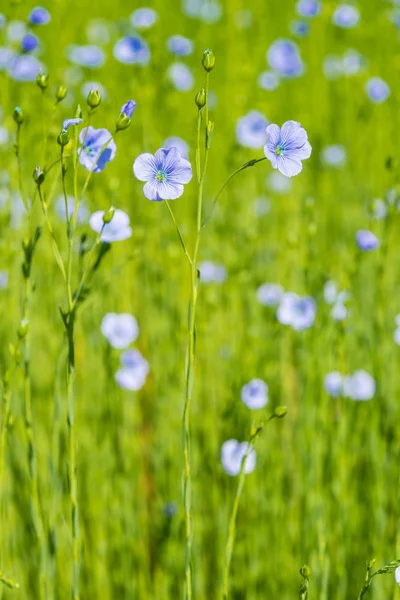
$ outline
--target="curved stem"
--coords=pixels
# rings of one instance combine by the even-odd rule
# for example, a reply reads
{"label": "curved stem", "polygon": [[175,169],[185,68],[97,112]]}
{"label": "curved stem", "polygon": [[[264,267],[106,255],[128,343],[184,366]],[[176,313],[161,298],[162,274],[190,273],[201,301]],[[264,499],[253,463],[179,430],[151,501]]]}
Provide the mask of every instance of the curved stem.
{"label": "curved stem", "polygon": [[165,202],[171,217],[174,224],[180,241],[184,252],[188,260],[190,265],[192,265],[192,260],[188,251],[181,232],[178,225],[173,212],[167,199]]}

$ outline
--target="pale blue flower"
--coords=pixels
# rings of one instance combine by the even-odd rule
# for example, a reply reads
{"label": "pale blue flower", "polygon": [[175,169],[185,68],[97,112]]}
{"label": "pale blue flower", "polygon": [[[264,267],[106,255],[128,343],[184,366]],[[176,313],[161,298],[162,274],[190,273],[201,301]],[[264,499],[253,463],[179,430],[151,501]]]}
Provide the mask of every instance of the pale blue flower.
{"label": "pale blue flower", "polygon": [[188,91],[193,89],[194,83],[194,78],[191,70],[188,66],[183,63],[177,62],[169,66],[167,73],[170,80],[174,86],[178,91]]}
{"label": "pale blue flower", "polygon": [[174,35],[169,37],[167,41],[167,46],[169,51],[174,54],[178,56],[187,56],[193,53],[194,45],[193,41],[188,38],[181,35]]}
{"label": "pale blue flower", "polygon": [[69,60],[77,65],[88,68],[99,68],[105,63],[105,53],[103,49],[95,45],[72,45],[67,48],[66,53]]}
{"label": "pale blue flower", "polygon": [[273,91],[277,89],[279,85],[280,80],[278,75],[273,71],[263,71],[258,77],[257,81],[260,88],[267,91]]}
{"label": "pale blue flower", "polygon": [[140,155],[135,161],[133,167],[133,171],[136,178],[140,181],[146,182],[143,189],[143,192],[146,198],[153,201],[170,200],[180,197],[183,193],[184,187],[192,178],[192,169],[190,164],[186,159],[182,158],[177,148],[173,147],[169,149],[162,148],[157,151],[154,156],[148,153]]}
{"label": "pale blue flower", "polygon": [[298,0],[296,7],[297,12],[300,16],[305,17],[313,17],[317,16],[320,12],[321,8],[321,4],[319,0]]}
{"label": "pale blue flower", "polygon": [[129,118],[131,118],[136,108],[136,102],[132,100],[129,100],[128,102],[124,104],[121,108],[120,113],[123,114]]}
{"label": "pale blue flower", "polygon": [[321,155],[322,162],[332,167],[339,168],[343,167],[346,163],[347,155],[346,150],[343,145],[336,144],[332,144],[334,145],[327,146],[322,150]]}
{"label": "pale blue flower", "polygon": [[93,19],[88,25],[86,29],[86,34],[89,42],[93,44],[100,45],[104,46],[108,44],[110,40],[110,27],[107,21],[100,19]]}
{"label": "pale blue flower", "polygon": [[385,102],[389,98],[390,94],[390,89],[388,85],[384,80],[379,77],[373,77],[368,80],[366,86],[366,92],[369,98],[373,103],[378,104]]}
{"label": "pale blue flower", "polygon": [[135,28],[140,28],[145,29],[149,28],[153,26],[157,20],[158,16],[157,12],[151,8],[144,7],[135,10],[130,16],[130,20],[132,24]]}
{"label": "pale blue flower", "polygon": [[323,291],[324,299],[326,303],[331,305],[335,303],[337,301],[338,295],[338,289],[337,285],[334,281],[330,280],[329,280],[325,283]]}
{"label": "pale blue flower", "polygon": [[236,127],[236,135],[238,143],[242,146],[248,148],[257,149],[261,147],[265,144],[266,136],[265,130],[269,122],[263,114],[256,110],[252,110],[238,120]]}
{"label": "pale blue flower", "polygon": [[245,462],[244,471],[246,475],[254,471],[256,464],[256,453],[253,447],[250,450],[248,442],[241,442],[241,443],[234,439],[230,439],[223,444],[221,450],[221,459],[222,465],[227,474],[231,476],[236,476],[240,473],[242,462],[247,452],[249,452]]}
{"label": "pale blue flower", "polygon": [[324,380],[324,387],[327,394],[334,398],[341,396],[343,392],[343,377],[338,371],[334,371],[327,374]]}
{"label": "pale blue flower", "polygon": [[277,319],[281,324],[290,326],[295,330],[303,330],[312,326],[314,322],[316,314],[316,304],[313,298],[306,296],[302,297],[290,292],[286,292],[282,298],[277,313]]}
{"label": "pale blue flower", "polygon": [[359,74],[363,69],[366,65],[366,61],[364,57],[356,50],[352,49],[348,49],[344,54],[342,63],[343,65],[343,73],[347,76],[353,76]]}
{"label": "pale blue flower", "polygon": [[131,391],[138,391],[144,386],[149,370],[149,364],[137,349],[132,349],[124,352],[121,357],[122,368],[117,371],[115,375],[115,379],[118,385],[123,389]]}
{"label": "pale blue flower", "polygon": [[35,35],[31,33],[27,33],[23,38],[21,41],[21,51],[26,53],[31,52],[38,48],[39,42],[39,40],[36,35]]}
{"label": "pale blue flower", "polygon": [[377,198],[373,200],[371,209],[372,213],[372,215],[375,219],[380,220],[385,219],[388,214],[388,208],[387,204],[384,199],[380,198]]}
{"label": "pale blue flower", "polygon": [[81,165],[86,169],[95,173],[103,171],[108,163],[114,159],[116,152],[116,145],[112,138],[111,134],[106,128],[96,129],[90,126],[87,128],[83,128],[80,133],[79,140],[83,146],[77,150]]}
{"label": "pale blue flower", "polygon": [[284,294],[284,290],[282,286],[278,284],[270,283],[263,283],[257,290],[257,296],[258,302],[264,306],[273,307],[278,306]]}
{"label": "pale blue flower", "polygon": [[38,74],[44,70],[43,64],[35,57],[32,55],[27,54],[23,55],[13,55],[7,63],[7,71],[10,77],[16,81],[25,82],[35,82]]}
{"label": "pale blue flower", "polygon": [[200,280],[204,283],[222,283],[226,280],[227,276],[226,270],[224,266],[220,264],[213,263],[212,261],[204,261],[199,264]]}
{"label": "pale blue flower", "polygon": [[344,395],[356,401],[368,401],[374,396],[376,389],[376,384],[374,378],[364,370],[358,370],[352,375],[345,377],[343,385],[344,389]]}
{"label": "pale blue flower", "polygon": [[44,25],[49,23],[51,19],[51,15],[45,8],[41,7],[35,7],[29,15],[28,20],[31,25]]}
{"label": "pale blue flower", "polygon": [[285,39],[278,39],[272,44],[267,53],[267,60],[271,68],[282,77],[291,78],[298,77],[304,73],[304,66],[297,46],[293,41]]}
{"label": "pale blue flower", "polygon": [[398,566],[395,571],[394,575],[396,583],[399,585],[400,585],[400,566]]}
{"label": "pale blue flower", "polygon": [[119,314],[111,312],[106,314],[103,318],[101,325],[101,331],[104,336],[112,347],[118,349],[124,349],[134,342],[138,338],[139,332],[139,328],[135,317],[127,313],[121,313]]}
{"label": "pale blue flower", "polygon": [[135,64],[143,66],[149,65],[150,57],[150,52],[148,44],[138,35],[122,37],[115,45],[113,51],[114,57],[120,62],[124,64]]}
{"label": "pale blue flower", "polygon": [[14,54],[13,50],[11,48],[1,47],[0,48],[0,71],[4,70],[7,66]]}
{"label": "pale blue flower", "polygon": [[62,129],[64,130],[67,130],[70,126],[77,125],[78,125],[82,122],[82,118],[68,118],[70,119],[66,119],[63,121],[63,125]]}
{"label": "pale blue flower", "polygon": [[346,319],[348,315],[348,308],[345,306],[344,301],[338,300],[334,305],[332,309],[331,314],[332,318],[336,321],[342,321]]}
{"label": "pale blue flower", "polygon": [[282,195],[286,194],[290,191],[292,187],[292,183],[289,178],[286,177],[277,171],[273,171],[267,175],[266,181],[266,185],[270,190],[274,192]]}
{"label": "pale blue flower", "polygon": [[356,242],[359,249],[363,251],[371,251],[376,249],[379,245],[379,239],[371,231],[367,230],[359,230],[356,234]]}
{"label": "pale blue flower", "polygon": [[6,20],[5,16],[1,13],[0,14],[0,31],[3,28],[6,22]]}
{"label": "pale blue flower", "polygon": [[396,344],[400,346],[400,327],[397,327],[394,332],[393,334],[393,338]]}
{"label": "pale blue flower", "polygon": [[212,0],[207,0],[207,2],[202,3],[200,8],[199,15],[200,19],[204,22],[209,24],[218,22],[222,16],[222,9],[221,5],[217,2]]}
{"label": "pale blue flower", "polygon": [[0,289],[5,289],[8,285],[8,271],[4,270],[2,271],[0,271]]}
{"label": "pale blue flower", "polygon": [[101,241],[104,242],[110,243],[118,241],[123,241],[131,237],[132,233],[129,216],[123,211],[119,209],[116,209],[112,220],[104,226],[103,222],[103,218],[105,211],[97,211],[92,214],[89,222],[90,226],[95,232],[100,233],[102,230]]}
{"label": "pale blue flower", "polygon": [[254,212],[257,217],[262,217],[266,215],[270,212],[271,208],[271,201],[268,197],[263,195],[255,199],[253,206]]}
{"label": "pale blue flower", "polygon": [[290,24],[290,31],[292,32],[294,36],[301,38],[305,37],[309,32],[310,28],[309,24],[307,22],[299,20],[295,20],[297,21],[292,21]]}
{"label": "pale blue flower", "polygon": [[[55,203],[55,208],[57,213],[61,219],[66,220],[66,215],[65,202],[64,195],[61,195],[56,198]],[[88,209],[85,204],[81,202],[78,209],[77,214],[77,222],[82,223],[87,222],[90,214]],[[68,203],[68,210],[69,218],[71,218],[74,213],[74,208],[75,204],[74,197],[70,195],[67,195]]]}
{"label": "pale blue flower", "polygon": [[169,149],[173,147],[177,148],[180,154],[183,158],[188,159],[189,151],[189,147],[186,141],[181,138],[177,136],[171,136],[164,141],[162,145],[164,148]]}
{"label": "pale blue flower", "polygon": [[302,169],[302,163],[301,161],[310,157],[312,149],[308,141],[306,132],[298,122],[294,121],[287,121],[280,129],[278,125],[272,124],[267,127],[267,142],[264,148],[264,154],[270,161],[274,169],[278,169],[281,173],[287,177],[291,177],[299,174]]}
{"label": "pale blue flower", "polygon": [[268,385],[262,380],[257,378],[252,380],[248,383],[243,386],[241,392],[241,398],[243,402],[248,408],[253,409],[260,409],[264,407],[268,402]]}
{"label": "pale blue flower", "polygon": [[338,78],[343,75],[343,60],[339,56],[335,55],[329,55],[324,58],[323,64],[323,71],[326,78],[330,80],[334,80]]}
{"label": "pale blue flower", "polygon": [[360,15],[358,10],[354,5],[344,3],[338,6],[335,11],[332,19],[334,24],[339,27],[344,28],[350,28],[355,27],[358,23],[360,19]]}
{"label": "pale blue flower", "polygon": [[22,21],[16,20],[12,20],[14,21],[9,21],[6,27],[6,37],[7,41],[14,43],[20,43],[27,32],[26,23]]}

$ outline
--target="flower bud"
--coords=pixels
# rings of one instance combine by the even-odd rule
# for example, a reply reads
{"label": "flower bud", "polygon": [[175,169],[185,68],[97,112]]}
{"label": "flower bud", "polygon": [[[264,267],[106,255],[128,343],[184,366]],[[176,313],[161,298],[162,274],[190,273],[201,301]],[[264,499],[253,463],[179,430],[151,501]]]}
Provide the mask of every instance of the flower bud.
{"label": "flower bud", "polygon": [[206,102],[206,92],[204,88],[198,92],[195,97],[195,102],[199,110],[200,110],[205,106]]}
{"label": "flower bud", "polygon": [[282,406],[279,406],[275,408],[274,412],[274,416],[278,418],[282,418],[285,417],[288,411],[286,407]]}
{"label": "flower bud", "polygon": [[105,225],[111,222],[114,216],[115,212],[115,208],[116,207],[112,206],[103,214],[103,224]]}
{"label": "flower bud", "polygon": [[131,122],[131,118],[129,117],[125,114],[121,112],[117,119],[116,124],[116,132],[121,131],[126,129],[130,126]]}
{"label": "flower bud", "polygon": [[102,98],[98,87],[91,89],[87,97],[87,103],[90,108],[93,109],[97,108],[100,105]]}
{"label": "flower bud", "polygon": [[35,183],[39,186],[43,183],[45,178],[45,174],[43,170],[42,170],[40,166],[36,166],[34,171],[33,174],[33,179]]}
{"label": "flower bud", "polygon": [[60,102],[66,97],[67,93],[67,88],[63,85],[59,85],[56,90],[56,95],[55,93],[56,101],[58,104]]}
{"label": "flower bud", "polygon": [[80,118],[81,120],[82,116],[82,110],[80,105],[78,104],[75,114],[75,118]]}
{"label": "flower bud", "polygon": [[308,581],[311,575],[310,567],[307,565],[305,565],[300,568],[300,575],[305,579]]}
{"label": "flower bud", "polygon": [[38,86],[42,91],[43,92],[47,89],[48,85],[48,82],[49,78],[48,74],[42,73],[38,73],[37,77],[36,78],[36,82]]}
{"label": "flower bud", "polygon": [[64,129],[63,128],[57,138],[57,143],[62,147],[66,146],[69,142],[70,138],[69,139],[69,134],[68,130]]}
{"label": "flower bud", "polygon": [[216,59],[212,51],[208,49],[204,51],[202,61],[203,68],[208,72],[209,72],[214,68]]}
{"label": "flower bud", "polygon": [[210,121],[209,121],[207,125],[206,132],[206,148],[209,148],[214,130],[214,122]]}
{"label": "flower bud", "polygon": [[21,125],[24,121],[24,115],[22,110],[21,107],[17,106],[18,107],[15,107],[13,114],[13,118],[15,122],[17,125]]}
{"label": "flower bud", "polygon": [[24,319],[25,320],[22,320],[17,332],[19,338],[22,339],[27,335],[29,327],[29,323],[28,320]]}

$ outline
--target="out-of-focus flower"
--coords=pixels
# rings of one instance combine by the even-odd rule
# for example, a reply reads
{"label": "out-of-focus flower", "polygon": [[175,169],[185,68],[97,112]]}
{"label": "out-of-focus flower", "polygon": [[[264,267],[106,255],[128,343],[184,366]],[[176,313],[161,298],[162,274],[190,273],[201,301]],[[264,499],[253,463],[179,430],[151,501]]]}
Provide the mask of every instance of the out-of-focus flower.
{"label": "out-of-focus flower", "polygon": [[150,62],[150,51],[147,43],[138,35],[122,37],[115,45],[113,51],[114,57],[120,62],[124,64],[135,64],[145,66]]}
{"label": "out-of-focus flower", "polygon": [[339,78],[343,73],[343,61],[339,56],[335,55],[329,55],[324,58],[323,64],[323,71],[326,78],[330,80],[334,80]]}
{"label": "out-of-focus flower", "polygon": [[234,439],[230,439],[223,444],[221,450],[221,459],[222,465],[227,474],[234,477],[240,473],[242,462],[247,452],[249,452],[245,462],[244,471],[246,475],[254,471],[256,464],[256,454],[254,448],[249,449],[249,445],[248,442],[241,442],[241,443]]}
{"label": "out-of-focus flower", "polygon": [[147,29],[153,26],[157,20],[158,16],[157,12],[152,9],[147,7],[143,7],[135,10],[130,16],[130,20],[133,26],[137,28]]}
{"label": "out-of-focus flower", "polygon": [[282,77],[290,78],[297,77],[303,74],[304,70],[304,66],[297,46],[293,41],[285,39],[279,39],[272,44],[267,53],[267,60],[271,68]]}
{"label": "out-of-focus flower", "polygon": [[361,72],[366,64],[366,59],[356,50],[352,49],[348,49],[344,54],[342,63],[343,67],[343,73],[347,76],[352,76],[356,75]]}
{"label": "out-of-focus flower", "polygon": [[297,21],[292,21],[290,24],[290,29],[293,34],[297,37],[301,38],[306,36],[309,32],[310,27],[308,23],[306,21],[296,20]]}
{"label": "out-of-focus flower", "polygon": [[260,88],[267,91],[273,91],[278,88],[279,84],[279,76],[273,71],[263,71],[258,77],[257,81]]}
{"label": "out-of-focus flower", "polygon": [[93,44],[100,45],[104,46],[108,44],[110,40],[110,26],[108,22],[104,20],[100,19],[94,19],[90,21],[86,29],[86,34],[89,42]]}
{"label": "out-of-focus flower", "polygon": [[384,199],[380,198],[377,198],[372,201],[371,211],[372,215],[375,219],[380,220],[385,219],[388,213],[388,206]]}
{"label": "out-of-focus flower", "polygon": [[265,144],[266,136],[266,128],[268,124],[268,121],[264,115],[258,111],[252,110],[244,116],[239,119],[236,126],[236,136],[240,145],[244,147],[256,149],[261,147]]}
{"label": "out-of-focus flower", "polygon": [[297,12],[300,16],[305,17],[314,17],[319,14],[321,9],[321,5],[319,0],[298,0],[296,7]]}
{"label": "out-of-focus flower", "polygon": [[186,141],[181,138],[177,136],[172,136],[168,138],[163,142],[163,147],[167,149],[173,147],[177,148],[180,154],[183,158],[188,159],[189,147]]}
{"label": "out-of-focus flower", "polygon": [[[66,220],[66,214],[65,199],[63,195],[61,195],[56,198],[55,203],[55,208],[57,213],[61,219]],[[78,209],[77,216],[77,222],[82,223],[87,222],[90,214],[88,209],[86,205],[81,202]],[[68,210],[69,218],[71,218],[74,213],[75,202],[74,201],[74,197],[70,195],[67,196],[68,202]]]}
{"label": "out-of-focus flower", "polygon": [[92,214],[89,222],[90,226],[95,232],[100,233],[102,230],[101,241],[109,243],[119,241],[123,241],[131,237],[132,233],[129,216],[123,211],[117,208],[111,221],[104,225],[103,218],[105,211],[97,211]]}
{"label": "out-of-focus flower", "polygon": [[12,20],[7,23],[6,30],[6,41],[13,43],[20,43],[27,32],[27,28],[25,22],[17,20]]}
{"label": "out-of-focus flower", "polygon": [[388,85],[384,80],[379,77],[373,77],[368,80],[366,86],[366,92],[369,98],[373,103],[378,104],[382,103],[386,101],[390,95],[390,89]]}
{"label": "out-of-focus flower", "polygon": [[105,53],[103,49],[95,45],[72,45],[67,48],[66,53],[69,60],[74,64],[88,68],[99,68],[105,63]]}
{"label": "out-of-focus flower", "polygon": [[335,11],[332,19],[334,24],[339,27],[344,28],[350,28],[355,27],[358,23],[360,19],[360,15],[358,10],[354,5],[344,3],[338,6]]}
{"label": "out-of-focus flower", "polygon": [[199,264],[200,280],[204,283],[222,283],[226,280],[227,276],[226,270],[223,265],[214,263],[210,261],[204,261]]}
{"label": "out-of-focus flower", "polygon": [[343,392],[343,377],[338,371],[334,371],[327,374],[324,380],[324,387],[327,393],[331,396],[335,398],[341,396]]}
{"label": "out-of-focus flower", "polygon": [[8,271],[4,270],[2,271],[0,271],[0,289],[4,289],[7,287],[8,283]]}
{"label": "out-of-focus flower", "polygon": [[44,25],[49,23],[51,19],[51,15],[45,8],[41,7],[35,7],[29,15],[28,20],[31,25]]}
{"label": "out-of-focus flower", "polygon": [[327,146],[322,150],[321,155],[322,162],[330,166],[337,168],[341,168],[346,164],[346,160],[347,156],[346,149],[342,145],[336,144],[332,144],[334,145]]}
{"label": "out-of-focus flower", "polygon": [[193,89],[194,83],[194,78],[192,72],[188,66],[183,63],[177,62],[169,66],[167,73],[170,80],[174,86],[178,91],[188,91]]}
{"label": "out-of-focus flower", "polygon": [[258,302],[264,306],[273,307],[278,306],[281,300],[284,293],[284,289],[281,285],[272,283],[263,283],[257,290],[257,296]]}
{"label": "out-of-focus flower", "polygon": [[21,51],[26,53],[31,52],[32,52],[38,47],[39,43],[37,36],[31,33],[27,33],[23,38],[21,41]]}
{"label": "out-of-focus flower", "polygon": [[394,575],[396,583],[399,585],[400,585],[400,566],[398,566],[395,571]]}
{"label": "out-of-focus flower", "polygon": [[368,401],[375,395],[376,385],[374,378],[364,370],[358,370],[352,375],[344,377],[343,385],[344,395],[356,401]]}
{"label": "out-of-focus flower", "polygon": [[173,35],[168,38],[167,43],[168,50],[172,53],[178,56],[187,56],[193,53],[194,46],[193,41],[188,38],[181,35]]}
{"label": "out-of-focus flower", "polygon": [[16,81],[25,82],[31,81],[32,82],[36,81],[37,75],[41,72],[43,72],[43,64],[34,56],[27,54],[21,55],[13,55],[7,63],[6,68],[10,77]]}
{"label": "out-of-focus flower", "polygon": [[316,314],[316,304],[313,298],[308,296],[302,297],[290,292],[286,292],[282,297],[277,313],[277,319],[281,324],[290,326],[295,330],[303,330],[312,326],[314,322]]}
{"label": "out-of-focus flower", "polygon": [[286,177],[277,171],[273,171],[267,175],[266,182],[267,187],[272,191],[279,194],[286,194],[291,190],[292,184],[289,178]]}
{"label": "out-of-focus flower", "polygon": [[137,349],[131,349],[124,352],[121,356],[121,360],[122,368],[117,371],[115,375],[115,380],[121,388],[131,391],[137,391],[141,389],[145,383],[149,370],[149,365],[147,361]]}
{"label": "out-of-focus flower", "polygon": [[104,128],[96,129],[90,126],[87,128],[83,128],[80,133],[79,138],[82,147],[77,150],[80,162],[83,167],[89,171],[96,173],[103,171],[108,163],[113,160],[116,154],[116,145],[110,132]]}
{"label": "out-of-focus flower", "polygon": [[268,402],[268,385],[262,380],[257,378],[252,380],[248,383],[242,387],[241,394],[241,398],[243,402],[248,408],[253,409],[259,409],[264,407]]}
{"label": "out-of-focus flower", "polygon": [[139,334],[139,328],[135,317],[127,313],[118,314],[113,312],[111,313],[107,313],[103,318],[101,325],[101,331],[104,336],[112,347],[118,349],[123,349],[127,347],[136,340]]}
{"label": "out-of-focus flower", "polygon": [[182,158],[177,148],[173,147],[169,149],[162,148],[157,151],[154,156],[148,153],[141,154],[135,161],[133,167],[133,171],[136,178],[140,181],[146,182],[143,189],[143,193],[147,199],[154,201],[169,200],[179,198],[183,193],[185,184],[189,183],[192,177],[192,169],[190,164],[186,159]]}
{"label": "out-of-focus flower", "polygon": [[359,249],[363,251],[371,251],[375,249],[379,246],[379,239],[371,231],[367,230],[359,230],[356,234],[356,242]]}
{"label": "out-of-focus flower", "polygon": [[307,133],[299,123],[295,121],[287,121],[280,129],[278,125],[272,124],[267,127],[267,142],[264,148],[265,155],[270,161],[274,169],[278,169],[284,176],[291,177],[299,174],[302,169],[302,163],[301,161],[310,157],[312,149],[307,137]]}

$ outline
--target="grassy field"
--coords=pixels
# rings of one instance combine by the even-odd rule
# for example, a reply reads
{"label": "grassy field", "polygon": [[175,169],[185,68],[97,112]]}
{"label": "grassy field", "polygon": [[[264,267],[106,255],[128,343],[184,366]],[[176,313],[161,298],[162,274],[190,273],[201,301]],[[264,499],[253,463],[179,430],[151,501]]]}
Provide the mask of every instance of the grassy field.
{"label": "grassy field", "polygon": [[[0,374],[2,382],[0,457],[0,572],[20,585],[0,585],[0,599],[171,600],[185,596],[185,512],[182,497],[183,444],[182,433],[191,273],[165,202],[148,202],[132,172],[133,161],[144,152],[155,153],[171,135],[186,140],[194,175],[180,199],[169,202],[191,254],[195,246],[198,187],[195,174],[198,111],[193,96],[206,84],[201,59],[206,48],[212,48],[217,61],[210,75],[210,119],[215,122],[204,187],[204,215],[227,176],[249,160],[263,157],[263,143],[254,149],[241,146],[235,133],[238,120],[252,110],[260,111],[270,123],[298,120],[307,132],[313,151],[298,177],[277,179],[268,159],[238,174],[222,194],[213,216],[202,231],[198,259],[225,266],[226,278],[221,282],[200,282],[196,318],[195,378],[190,413],[193,543],[192,554],[193,600],[223,599],[222,585],[229,521],[239,478],[228,476],[221,463],[221,445],[231,438],[242,441],[279,406],[287,406],[287,417],[269,422],[257,441],[255,471],[247,475],[238,513],[228,596],[233,600],[298,599],[302,564],[310,565],[310,600],[357,599],[365,578],[365,562],[375,558],[378,568],[400,558],[400,350],[393,337],[400,308],[399,190],[399,31],[393,21],[395,1],[359,0],[360,22],[353,28],[338,27],[331,21],[338,2],[325,0],[316,18],[300,18],[294,0],[221,0],[220,17],[212,23],[214,2],[148,2],[159,16],[153,26],[139,31],[152,52],[148,66],[122,64],[112,55],[116,41],[136,30],[129,19],[136,6],[120,1],[56,0],[46,5],[52,21],[33,28],[41,43],[35,52],[49,76],[49,86],[42,92],[34,81],[18,82],[4,69],[0,71],[0,279]],[[86,266],[103,245],[82,253],[81,235],[87,250],[97,239],[86,217],[77,224],[71,246],[55,203],[63,195],[58,138],[64,119],[74,117],[80,103],[84,128],[88,123],[86,82],[103,85],[103,100],[90,117],[92,127],[114,130],[120,107],[130,99],[138,103],[129,128],[115,135],[116,157],[90,179],[83,199],[89,213],[115,206],[129,214],[132,236],[111,244],[76,311],[74,335],[75,366],[69,369],[67,337],[59,307],[68,315],[67,289],[53,250],[57,247],[66,270],[71,259],[70,290],[76,290]],[[102,318],[107,312],[134,314],[141,332],[133,345],[150,364],[146,381],[139,391],[122,390],[114,380],[122,351],[110,346],[101,331]],[[315,323],[300,332],[277,321],[277,307],[262,306],[256,292],[263,283],[273,283],[316,302]],[[259,74],[270,70],[265,53],[278,38],[296,40],[305,67],[302,76],[281,80],[273,92],[260,88]],[[331,398],[323,381],[332,370],[348,375],[364,369],[376,382],[375,394],[365,403],[343,396]],[[34,3],[4,0],[0,8],[6,19],[0,31],[0,47],[18,49],[19,39],[10,40],[10,21],[26,22]],[[75,162],[74,125],[64,151],[66,192],[74,196],[74,171],[80,195],[89,172]],[[342,56],[351,48],[363,56],[358,73],[327,77],[326,56]],[[67,48],[90,43],[104,49],[104,64],[96,69],[72,64]],[[256,377],[269,384],[268,405],[252,411],[241,400],[242,387]],[[327,280],[348,292],[346,319],[334,320],[323,296]],[[392,571],[374,580],[368,594],[372,600],[400,600]],[[174,62],[186,63],[194,77],[192,88],[178,92],[167,71]],[[372,103],[364,88],[371,77],[380,77],[390,86],[390,97],[382,103]],[[193,54],[176,58],[167,48],[167,39],[177,33],[194,41]],[[369,252],[357,248],[356,231],[372,230],[380,245]],[[24,276],[21,265],[36,227],[42,228],[32,256],[30,277]],[[324,149],[334,144],[345,148],[345,159],[337,167],[324,161]],[[292,21],[308,21],[309,32],[299,39],[291,32]],[[25,114],[18,141],[13,113],[17,105]],[[68,89],[67,98],[55,105],[55,88],[63,83]],[[40,187],[31,177],[37,164],[47,173]],[[387,215],[376,219],[376,198]],[[30,211],[22,210],[21,191]]]}

